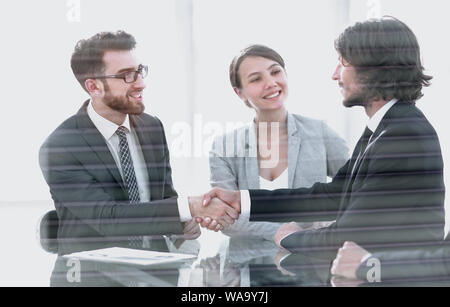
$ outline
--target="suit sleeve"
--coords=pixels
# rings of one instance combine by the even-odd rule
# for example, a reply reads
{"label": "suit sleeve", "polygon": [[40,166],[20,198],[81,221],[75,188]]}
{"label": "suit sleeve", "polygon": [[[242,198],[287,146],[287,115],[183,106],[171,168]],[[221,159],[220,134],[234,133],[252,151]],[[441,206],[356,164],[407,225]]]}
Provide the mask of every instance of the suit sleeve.
{"label": "suit sleeve", "polygon": [[410,248],[396,249],[388,251],[382,251],[374,253],[365,261],[361,264],[357,271],[357,277],[361,280],[367,280],[367,276],[371,273],[369,271],[374,266],[369,263],[369,259],[377,259],[380,265],[380,276],[382,282],[392,281],[407,280],[409,284],[426,280],[435,280],[441,284],[444,281],[449,282],[450,270],[448,259],[450,253],[450,249],[447,242],[443,241],[432,244],[428,244],[423,246],[415,246]]}
{"label": "suit sleeve", "polygon": [[[406,129],[402,125],[401,128],[388,130],[367,151],[357,172],[343,187],[342,193],[348,190],[348,194],[342,194],[344,205],[337,221],[329,227],[315,231],[303,231],[292,234],[282,241],[282,245],[290,250],[307,247],[320,247],[336,249],[346,241],[353,241],[371,251],[379,247],[399,246],[434,240],[441,240],[443,236],[444,217],[443,206],[444,201],[443,166],[439,143],[435,133],[424,133],[425,128],[416,126],[412,129]],[[329,188],[335,183],[328,184],[315,185],[312,189],[277,191],[272,194],[251,193],[252,203],[252,211],[259,212],[269,211],[263,207],[272,207],[269,212],[275,212],[277,207],[293,220],[304,216],[306,211],[310,216],[315,212],[320,213],[332,209],[336,201],[329,195],[338,191]]]}
{"label": "suit sleeve", "polygon": [[326,221],[335,220],[338,214],[349,162],[347,162],[339,171],[330,183],[315,183],[312,187],[308,188],[268,190],[249,190],[251,202],[250,221],[292,222],[293,221],[299,222]]}

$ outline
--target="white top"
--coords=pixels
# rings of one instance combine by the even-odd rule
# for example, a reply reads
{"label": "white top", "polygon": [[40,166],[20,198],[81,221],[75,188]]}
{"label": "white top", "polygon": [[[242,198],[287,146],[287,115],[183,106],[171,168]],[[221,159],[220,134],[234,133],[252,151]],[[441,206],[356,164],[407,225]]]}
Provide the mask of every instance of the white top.
{"label": "white top", "polygon": [[281,189],[288,188],[288,168],[286,168],[277,178],[272,181],[270,181],[260,176],[259,177],[260,189],[271,190]]}

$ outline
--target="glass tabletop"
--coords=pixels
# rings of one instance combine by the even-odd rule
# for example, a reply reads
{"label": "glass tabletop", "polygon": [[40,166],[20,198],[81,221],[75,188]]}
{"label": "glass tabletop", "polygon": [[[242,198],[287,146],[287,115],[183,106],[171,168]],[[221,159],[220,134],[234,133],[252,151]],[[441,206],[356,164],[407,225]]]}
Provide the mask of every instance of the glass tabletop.
{"label": "glass tabletop", "polygon": [[[374,286],[450,286],[450,279],[448,275],[439,273],[446,264],[441,261],[420,261],[409,265],[408,272],[417,272],[420,267],[421,273],[375,283],[359,280],[350,280],[334,277],[330,274],[331,264],[336,255],[335,250],[313,249],[293,254],[279,249],[273,242],[259,238],[243,237],[230,237],[202,229],[202,235],[193,241],[167,236],[129,236],[70,238],[58,238],[57,231],[61,224],[49,232],[49,227],[43,227],[42,217],[49,213],[47,206],[18,206],[16,210],[13,203],[0,209],[2,222],[14,220],[18,222],[9,224],[8,229],[3,228],[5,248],[1,260],[3,276],[0,280],[1,286],[102,287],[109,286],[122,287],[291,287]],[[151,251],[192,256],[187,259],[146,265],[137,264],[132,261],[122,263],[73,257],[73,253],[118,247],[136,253]]]}

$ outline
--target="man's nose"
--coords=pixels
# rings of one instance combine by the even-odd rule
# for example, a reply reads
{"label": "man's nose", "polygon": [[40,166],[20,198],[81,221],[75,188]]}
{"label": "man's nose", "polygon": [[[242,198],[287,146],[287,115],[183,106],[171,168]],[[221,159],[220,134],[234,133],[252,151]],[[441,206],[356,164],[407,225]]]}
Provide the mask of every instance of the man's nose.
{"label": "man's nose", "polygon": [[332,75],[332,80],[340,80],[340,74],[342,66],[340,63],[339,63],[336,68],[333,74]]}
{"label": "man's nose", "polygon": [[144,89],[146,86],[143,78],[141,74],[138,74],[136,81],[133,83],[133,87],[138,88]]}

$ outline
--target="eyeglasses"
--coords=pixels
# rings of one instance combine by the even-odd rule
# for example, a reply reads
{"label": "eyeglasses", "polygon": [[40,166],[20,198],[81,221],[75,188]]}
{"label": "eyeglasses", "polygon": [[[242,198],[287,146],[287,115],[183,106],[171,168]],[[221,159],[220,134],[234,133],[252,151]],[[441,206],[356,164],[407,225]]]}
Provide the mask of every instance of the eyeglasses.
{"label": "eyeglasses", "polygon": [[140,64],[137,70],[136,71],[132,71],[126,72],[120,74],[112,75],[99,76],[91,77],[90,78],[94,79],[115,78],[119,79],[123,79],[125,83],[131,83],[136,82],[137,79],[139,74],[140,74],[143,79],[148,75],[148,67],[149,66]]}

